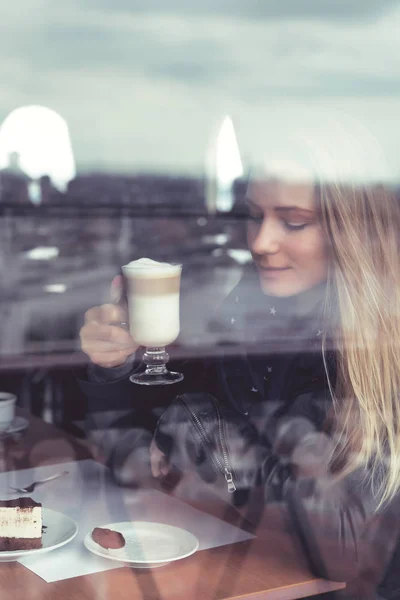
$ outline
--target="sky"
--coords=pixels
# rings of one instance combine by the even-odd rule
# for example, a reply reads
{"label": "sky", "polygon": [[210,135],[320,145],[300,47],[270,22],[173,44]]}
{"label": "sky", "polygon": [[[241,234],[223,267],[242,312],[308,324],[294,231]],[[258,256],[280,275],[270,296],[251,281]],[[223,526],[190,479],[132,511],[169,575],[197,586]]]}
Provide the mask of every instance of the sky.
{"label": "sky", "polygon": [[359,136],[359,143],[369,149],[366,154],[373,156],[383,153],[387,170],[395,178],[400,170],[400,75],[400,1],[388,0],[212,0],[198,2],[178,0],[70,0],[61,3],[51,0],[21,0],[15,3],[0,3],[0,74],[2,83],[0,98],[0,124],[15,107],[40,104],[56,111],[67,121],[78,170],[87,171],[95,169],[131,173],[142,171],[190,174],[203,173],[206,155],[225,116],[230,114],[234,123],[244,165],[260,161],[300,128],[329,141],[341,127],[350,137]]}

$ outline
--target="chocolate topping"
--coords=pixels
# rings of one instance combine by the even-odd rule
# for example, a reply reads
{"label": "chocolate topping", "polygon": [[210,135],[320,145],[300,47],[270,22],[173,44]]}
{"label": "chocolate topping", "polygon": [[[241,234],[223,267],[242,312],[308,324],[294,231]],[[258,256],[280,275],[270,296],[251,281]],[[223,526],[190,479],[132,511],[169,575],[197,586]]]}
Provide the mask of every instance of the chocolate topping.
{"label": "chocolate topping", "polygon": [[24,509],[34,508],[43,506],[42,504],[35,502],[32,498],[26,497],[22,497],[17,499],[5,500],[0,500],[0,508],[16,508],[18,507]]}
{"label": "chocolate topping", "polygon": [[120,533],[109,529],[101,528],[95,528],[92,532],[92,538],[95,542],[101,546],[106,549],[119,549],[125,546],[125,541],[124,536]]}

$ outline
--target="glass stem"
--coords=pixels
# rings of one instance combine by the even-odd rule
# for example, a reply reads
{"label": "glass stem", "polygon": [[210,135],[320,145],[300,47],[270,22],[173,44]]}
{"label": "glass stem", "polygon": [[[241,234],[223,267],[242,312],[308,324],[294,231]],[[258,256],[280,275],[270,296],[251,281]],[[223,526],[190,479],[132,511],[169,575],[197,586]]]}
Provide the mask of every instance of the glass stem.
{"label": "glass stem", "polygon": [[166,364],[169,360],[169,356],[164,347],[152,347],[146,349],[143,355],[143,361],[146,365],[146,369],[145,373],[151,375],[149,374],[159,375],[163,374],[167,372]]}

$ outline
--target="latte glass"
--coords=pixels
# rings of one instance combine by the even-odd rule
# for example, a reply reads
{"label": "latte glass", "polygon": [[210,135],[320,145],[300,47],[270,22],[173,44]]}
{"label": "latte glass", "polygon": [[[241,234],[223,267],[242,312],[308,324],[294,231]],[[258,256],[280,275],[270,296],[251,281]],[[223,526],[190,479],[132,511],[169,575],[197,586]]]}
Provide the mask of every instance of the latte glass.
{"label": "latte glass", "polygon": [[144,385],[167,385],[179,382],[183,379],[183,374],[169,371],[166,366],[169,356],[165,348],[177,339],[180,329],[180,286],[182,265],[158,263],[149,259],[139,259],[121,267],[126,281],[130,331],[135,342],[146,348],[143,357],[146,368],[144,372],[132,375],[130,379],[133,383]]}

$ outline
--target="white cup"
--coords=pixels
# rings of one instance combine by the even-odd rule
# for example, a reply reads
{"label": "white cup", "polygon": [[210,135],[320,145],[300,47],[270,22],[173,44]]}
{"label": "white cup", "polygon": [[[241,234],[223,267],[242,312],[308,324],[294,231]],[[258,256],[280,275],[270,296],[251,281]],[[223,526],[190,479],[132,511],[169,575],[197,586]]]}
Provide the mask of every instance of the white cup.
{"label": "white cup", "polygon": [[9,428],[15,417],[15,410],[17,397],[15,395],[8,392],[0,392],[0,432],[5,432]]}

